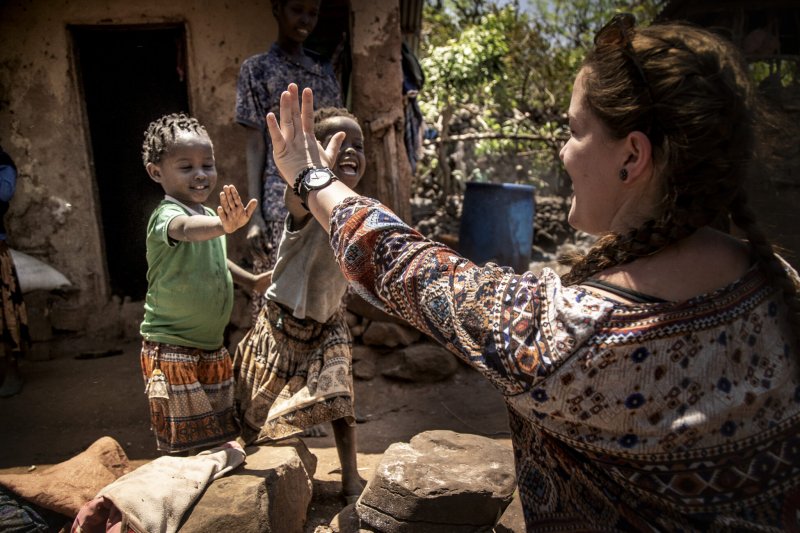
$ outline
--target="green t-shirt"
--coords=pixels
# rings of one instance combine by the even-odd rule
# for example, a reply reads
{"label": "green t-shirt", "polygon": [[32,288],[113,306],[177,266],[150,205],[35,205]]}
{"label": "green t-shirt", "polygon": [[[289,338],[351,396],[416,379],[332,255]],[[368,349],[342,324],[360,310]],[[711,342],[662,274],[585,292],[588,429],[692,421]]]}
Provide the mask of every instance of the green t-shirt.
{"label": "green t-shirt", "polygon": [[[151,215],[147,228],[146,253],[148,268],[147,274],[148,288],[144,305],[145,313],[140,329],[142,336],[149,341],[213,350],[220,348],[223,343],[223,332],[229,321],[233,304],[233,282],[227,264],[225,236],[198,242],[173,241],[168,235],[168,225],[175,216],[194,214],[182,206],[164,199]],[[216,216],[212,210],[204,207],[207,215]]]}

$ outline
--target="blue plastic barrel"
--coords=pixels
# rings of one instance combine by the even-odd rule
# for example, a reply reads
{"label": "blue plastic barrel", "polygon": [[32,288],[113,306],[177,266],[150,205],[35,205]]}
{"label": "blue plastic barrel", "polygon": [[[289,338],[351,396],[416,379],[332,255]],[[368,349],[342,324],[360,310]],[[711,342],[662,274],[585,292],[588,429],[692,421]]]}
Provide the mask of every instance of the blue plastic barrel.
{"label": "blue plastic barrel", "polygon": [[535,205],[534,195],[535,187],[528,185],[467,182],[464,197],[459,235],[459,252],[467,258],[476,263],[481,264],[491,261],[502,266],[509,266],[517,273],[528,271],[531,258]]}

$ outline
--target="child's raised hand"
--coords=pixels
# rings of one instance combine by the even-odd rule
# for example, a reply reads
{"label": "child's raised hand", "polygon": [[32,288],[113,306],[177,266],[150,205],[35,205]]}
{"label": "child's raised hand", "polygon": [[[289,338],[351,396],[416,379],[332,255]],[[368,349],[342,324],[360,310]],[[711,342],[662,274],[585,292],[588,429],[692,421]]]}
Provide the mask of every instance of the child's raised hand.
{"label": "child's raised hand", "polygon": [[235,186],[231,185],[224,185],[223,189],[220,193],[220,204],[217,208],[217,213],[219,217],[225,233],[231,233],[247,224],[254,212],[257,206],[257,201],[251,198],[245,207],[243,204],[239,194]]}
{"label": "child's raised hand", "polygon": [[253,290],[259,294],[263,294],[271,284],[272,277],[273,271],[271,270],[266,272],[255,275],[254,285]]}

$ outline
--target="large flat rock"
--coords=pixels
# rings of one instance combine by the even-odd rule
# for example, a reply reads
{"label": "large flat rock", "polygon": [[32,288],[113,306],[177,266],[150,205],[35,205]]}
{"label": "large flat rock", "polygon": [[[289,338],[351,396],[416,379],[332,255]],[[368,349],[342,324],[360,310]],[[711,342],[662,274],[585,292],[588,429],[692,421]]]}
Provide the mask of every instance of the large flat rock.
{"label": "large flat rock", "polygon": [[429,431],[418,434],[407,443],[395,443],[388,448],[363,494],[356,504],[356,511],[363,524],[385,533],[448,533],[490,531],[512,499],[515,486],[515,478],[512,452],[505,446],[485,437],[448,431]]}
{"label": "large flat rock", "polygon": [[273,533],[294,533],[303,531],[309,504],[312,497],[313,476],[316,470],[316,458],[300,439],[289,439],[276,444],[246,448],[247,455],[245,464],[231,473],[213,482],[199,500],[180,529],[181,533],[233,532],[240,533],[268,532]]}

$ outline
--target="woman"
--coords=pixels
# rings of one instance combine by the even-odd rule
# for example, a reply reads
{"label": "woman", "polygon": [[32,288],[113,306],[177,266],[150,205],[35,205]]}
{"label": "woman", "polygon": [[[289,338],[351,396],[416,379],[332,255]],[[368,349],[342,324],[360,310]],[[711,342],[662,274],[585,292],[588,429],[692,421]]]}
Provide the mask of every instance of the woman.
{"label": "woman", "polygon": [[[520,275],[494,265],[479,267],[413,231],[377,201],[360,197],[339,182],[298,180],[295,190],[330,234],[336,257],[347,278],[360,292],[432,336],[485,375],[503,392],[508,407],[520,494],[528,530],[783,530],[796,528],[800,489],[800,394],[795,329],[798,305],[795,271],[775,255],[746,205],[743,181],[754,142],[754,109],[745,67],[727,43],[707,31],[675,24],[634,30],[631,16],[616,16],[599,34],[576,79],[569,111],[571,135],[560,154],[575,189],[569,220],[574,227],[602,237],[562,280],[551,270]],[[310,91],[304,91],[301,115],[296,85],[282,95],[280,126],[273,114],[267,117],[278,167],[289,182],[309,165],[329,165],[341,138],[337,136],[323,152],[312,136]],[[744,242],[711,227],[730,218],[748,237]]]}
{"label": "woman", "polygon": [[[271,271],[277,259],[277,251],[287,213],[283,200],[285,186],[272,159],[272,147],[266,134],[265,115],[278,110],[280,94],[290,82],[313,89],[319,106],[341,106],[342,95],[332,64],[304,47],[304,43],[317,25],[321,0],[271,0],[273,15],[277,23],[278,37],[267,52],[250,57],[242,63],[238,77],[235,115],[236,121],[248,129],[246,152],[249,196],[261,199],[260,211],[253,216],[247,234],[253,258],[253,271],[258,274]],[[251,296],[251,316],[253,324],[266,301],[265,294],[253,292]]]}

